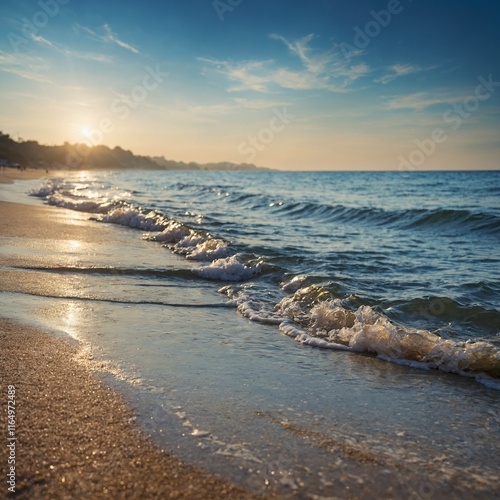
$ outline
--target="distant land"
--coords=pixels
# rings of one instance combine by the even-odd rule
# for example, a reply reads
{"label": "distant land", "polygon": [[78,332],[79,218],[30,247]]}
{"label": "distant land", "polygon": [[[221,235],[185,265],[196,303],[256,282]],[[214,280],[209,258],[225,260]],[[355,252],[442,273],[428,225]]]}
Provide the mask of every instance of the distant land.
{"label": "distant land", "polygon": [[53,146],[43,145],[34,140],[15,140],[8,134],[0,133],[0,166],[25,167],[51,169],[137,169],[160,170],[186,170],[239,171],[270,170],[270,169],[246,163],[238,164],[230,162],[225,162],[201,164],[194,162],[187,163],[167,159],[161,155],[153,157],[136,155],[129,150],[125,150],[118,146],[112,149],[107,146],[101,145],[90,147],[83,143],[71,144],[66,142],[62,145]]}

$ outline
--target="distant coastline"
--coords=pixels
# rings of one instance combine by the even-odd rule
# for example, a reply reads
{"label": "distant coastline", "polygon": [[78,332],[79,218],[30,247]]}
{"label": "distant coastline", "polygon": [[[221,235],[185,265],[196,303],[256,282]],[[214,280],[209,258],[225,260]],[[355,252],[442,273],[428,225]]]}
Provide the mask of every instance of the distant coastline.
{"label": "distant coastline", "polygon": [[112,170],[142,169],[149,170],[244,171],[271,170],[265,167],[259,167],[253,164],[245,163],[222,162],[201,164],[196,162],[186,162],[170,160],[162,156],[141,156],[117,146],[113,149],[103,145],[90,147],[83,143],[71,144],[66,142],[62,145],[49,146],[40,144],[34,140],[15,140],[8,134],[0,132],[0,166],[24,168],[28,167],[49,170],[80,170],[87,169]]}

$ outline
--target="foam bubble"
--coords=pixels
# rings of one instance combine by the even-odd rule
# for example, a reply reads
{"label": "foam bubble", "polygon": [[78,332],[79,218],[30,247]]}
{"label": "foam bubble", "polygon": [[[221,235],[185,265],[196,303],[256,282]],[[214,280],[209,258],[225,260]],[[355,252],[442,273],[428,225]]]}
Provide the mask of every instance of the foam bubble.
{"label": "foam bubble", "polygon": [[49,205],[55,206],[81,212],[101,214],[106,214],[115,207],[115,203],[104,201],[97,201],[86,199],[69,199],[57,193],[55,194],[51,194],[46,197],[46,200]]}
{"label": "foam bubble", "polygon": [[209,265],[193,270],[194,273],[204,278],[215,280],[228,281],[243,281],[251,278],[260,272],[260,265],[248,266],[240,262],[237,254],[230,257],[216,260]]}
{"label": "foam bubble", "polygon": [[482,341],[474,342],[470,341],[462,342],[457,342],[450,340],[439,339],[434,346],[426,355],[424,360],[433,366],[445,371],[453,372],[457,373],[465,370],[475,372],[482,372],[487,373],[496,377],[500,377],[500,350],[492,344]]}
{"label": "foam bubble", "polygon": [[182,253],[186,254],[192,252],[195,248],[198,245],[205,242],[206,238],[191,230],[190,233],[178,242],[173,248],[177,253]]}
{"label": "foam bubble", "polygon": [[299,275],[288,281],[284,282],[281,284],[281,288],[284,292],[289,293],[294,293],[298,290],[303,287],[304,284],[308,278],[308,276],[304,275]]}
{"label": "foam bubble", "polygon": [[176,243],[184,239],[190,232],[189,228],[180,223],[176,221],[169,221],[162,231],[152,235],[147,235],[146,240],[168,243]]}
{"label": "foam bubble", "polygon": [[161,215],[154,211],[143,214],[141,210],[132,206],[124,206],[111,211],[111,212],[101,217],[98,221],[102,222],[116,224],[147,231],[161,231],[165,226],[165,221]]}
{"label": "foam bubble", "polygon": [[279,326],[280,331],[286,335],[298,341],[298,342],[316,347],[332,349],[339,350],[345,350],[349,351],[352,350],[348,346],[331,342],[325,340],[309,334],[305,331],[297,327],[289,321],[283,321]]}
{"label": "foam bubble", "polygon": [[196,244],[195,248],[187,255],[187,259],[191,260],[204,261],[212,261],[217,259],[221,259],[227,257],[230,251],[227,243],[222,240],[218,239],[207,239],[209,240],[202,241]]}
{"label": "foam bubble", "polygon": [[387,317],[376,312],[369,306],[361,306],[355,311],[347,310],[338,299],[321,302],[311,307],[295,299],[303,299],[308,293],[303,289],[291,297],[286,297],[275,308],[284,317],[279,329],[284,333],[302,343],[319,347],[373,353],[382,359],[419,368],[434,368],[453,373],[485,374],[495,377],[500,377],[500,350],[492,344],[485,342],[461,342],[444,339],[426,330],[420,330],[392,323]]}
{"label": "foam bubble", "polygon": [[46,182],[37,188],[32,189],[29,194],[31,196],[43,198],[55,193],[60,187],[58,183],[50,181]]}

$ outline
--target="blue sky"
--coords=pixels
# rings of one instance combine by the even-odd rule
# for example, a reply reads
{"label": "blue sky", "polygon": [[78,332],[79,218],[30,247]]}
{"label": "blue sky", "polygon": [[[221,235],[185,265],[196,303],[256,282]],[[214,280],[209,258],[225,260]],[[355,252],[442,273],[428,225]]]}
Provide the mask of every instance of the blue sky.
{"label": "blue sky", "polygon": [[275,168],[292,169],[369,169],[407,170],[500,168],[500,29],[500,5],[497,1],[354,0],[199,0],[134,2],[66,0],[4,0],[0,8],[0,129],[13,135],[55,145],[65,141],[120,146],[140,154],[161,155],[174,160],[250,162]]}

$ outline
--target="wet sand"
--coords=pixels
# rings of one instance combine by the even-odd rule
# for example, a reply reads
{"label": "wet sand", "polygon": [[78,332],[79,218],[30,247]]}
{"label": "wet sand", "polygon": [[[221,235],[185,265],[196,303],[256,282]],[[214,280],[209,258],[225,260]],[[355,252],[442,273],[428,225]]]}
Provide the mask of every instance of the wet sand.
{"label": "wet sand", "polygon": [[[167,452],[160,449],[141,433],[133,421],[133,411],[120,394],[112,390],[85,365],[78,361],[79,349],[62,339],[36,329],[0,318],[0,372],[3,415],[7,414],[8,385],[15,386],[16,490],[18,498],[142,498],[253,498],[250,494],[238,487],[182,462]],[[72,219],[63,219],[48,207],[34,207],[0,201],[0,236],[19,238],[20,246],[23,238],[74,239],[91,242],[98,237],[93,229],[78,223],[78,214]],[[13,290],[16,278],[4,270],[0,290]],[[2,445],[2,476],[6,477],[7,471],[8,449]],[[0,498],[9,494],[7,481],[2,481]],[[6,443],[8,431],[6,422],[1,437]],[[55,283],[46,282],[43,286],[49,290]]]}
{"label": "wet sand", "polygon": [[15,386],[16,416],[16,490],[20,498],[167,498],[251,498],[243,490],[183,463],[156,447],[138,431],[132,421],[133,413],[121,397],[75,360],[79,350],[64,341],[32,328],[20,325],[0,318],[1,374],[4,407],[9,384]]}
{"label": "wet sand", "polygon": [[48,175],[44,169],[40,169],[28,168],[25,170],[19,170],[15,168],[5,167],[0,169],[0,184],[7,184],[11,183],[15,180],[28,180],[40,178],[44,177]]}

